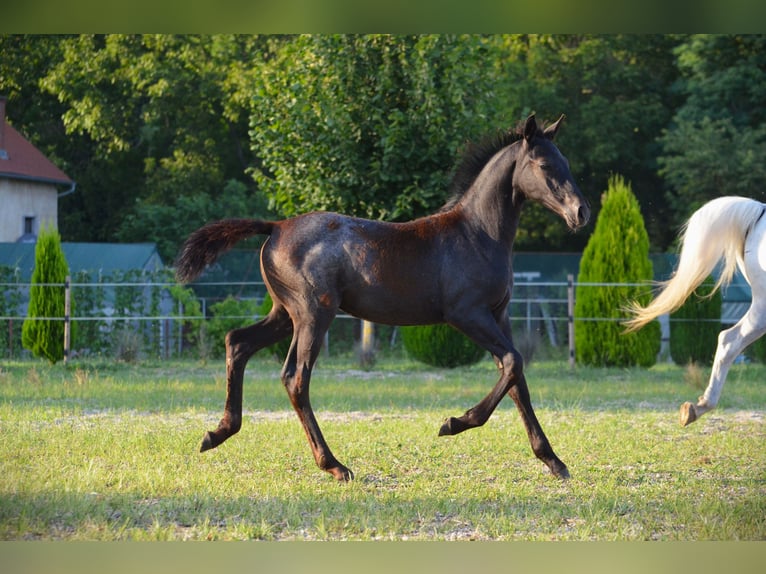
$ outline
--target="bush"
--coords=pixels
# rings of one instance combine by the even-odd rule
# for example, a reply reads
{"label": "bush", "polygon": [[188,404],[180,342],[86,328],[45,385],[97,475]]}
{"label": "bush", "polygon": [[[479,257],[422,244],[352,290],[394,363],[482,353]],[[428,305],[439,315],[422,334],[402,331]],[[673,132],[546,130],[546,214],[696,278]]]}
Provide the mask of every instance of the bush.
{"label": "bush", "polygon": [[22,345],[36,356],[47,359],[53,364],[64,358],[65,283],[69,270],[62,248],[59,233],[52,228],[44,227],[40,231],[35,249],[35,267],[31,279],[30,296],[27,317],[22,327]]}
{"label": "bush", "polygon": [[638,203],[629,186],[620,176],[613,176],[609,182],[609,188],[602,198],[602,207],[593,233],[585,249],[581,260],[575,306],[575,350],[577,362],[596,366],[650,366],[655,363],[660,344],[660,327],[655,321],[637,332],[625,334],[620,319],[628,318],[624,308],[629,301],[634,300],[646,305],[651,297],[650,289],[633,286],[598,286],[578,285],[584,283],[621,283],[634,284],[650,281],[653,277],[653,270],[649,255],[649,241]]}
{"label": "bush", "polygon": [[445,324],[401,327],[400,331],[405,349],[414,359],[433,366],[452,368],[477,362],[487,353],[462,333],[450,326]]}
{"label": "bush", "polygon": [[[18,315],[22,298],[21,279],[19,269],[0,265],[0,283],[6,284],[0,287],[0,316],[14,317]],[[21,346],[21,330],[16,327],[15,322],[11,319],[6,320],[0,320],[0,357],[11,357],[19,353]]]}
{"label": "bush", "polygon": [[682,366],[691,363],[696,363],[706,365],[712,364],[713,359],[717,345],[718,335],[721,329],[720,319],[721,315],[722,297],[718,289],[713,294],[714,278],[708,277],[698,288],[695,295],[690,296],[678,310],[670,315],[670,349],[671,357],[675,363]]}
{"label": "bush", "polygon": [[224,300],[210,306],[212,317],[207,323],[206,334],[214,356],[222,356],[225,352],[225,336],[231,330],[248,326],[254,323],[259,312],[259,307],[254,299],[239,299],[229,296]]}

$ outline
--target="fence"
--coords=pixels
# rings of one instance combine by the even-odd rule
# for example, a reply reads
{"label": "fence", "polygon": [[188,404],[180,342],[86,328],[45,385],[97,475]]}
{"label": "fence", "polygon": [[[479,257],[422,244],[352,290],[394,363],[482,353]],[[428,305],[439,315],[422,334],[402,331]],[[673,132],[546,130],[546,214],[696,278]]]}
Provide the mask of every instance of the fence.
{"label": "fence", "polygon": [[[123,336],[133,335],[138,338],[132,344],[142,346],[145,351],[160,358],[179,356],[192,345],[200,345],[189,333],[195,331],[191,326],[198,322],[222,321],[233,324],[253,322],[258,313],[211,314],[211,310],[221,299],[221,292],[237,292],[242,300],[261,304],[266,286],[261,282],[221,282],[196,284],[193,297],[185,299],[178,296],[178,290],[188,289],[171,282],[121,282],[109,283],[73,282],[68,279],[64,284],[36,284],[36,286],[64,289],[66,305],[64,317],[38,317],[33,320],[64,321],[64,361],[72,356],[70,344],[74,325],[81,331],[73,348],[76,354],[106,352],[105,342]],[[520,273],[515,275],[514,295],[508,309],[515,334],[526,333],[545,339],[553,347],[567,349],[570,364],[574,364],[574,313],[576,287],[633,287],[647,283],[576,283],[572,274],[564,281],[537,281],[539,273]],[[22,323],[28,320],[24,308],[29,296],[30,283],[0,283],[6,305],[0,308],[0,356],[16,356],[21,354],[20,334]],[[357,322],[343,328],[344,345],[349,344],[349,331],[355,340],[359,340],[364,330],[357,318],[341,313],[336,317],[343,322]],[[578,317],[577,321],[620,321],[620,318]],[[664,346],[669,336],[668,318],[662,317]],[[396,337],[396,329],[389,326],[389,340],[393,346]],[[216,297],[200,296],[206,289],[220,293]],[[199,307],[198,312],[188,312],[190,303]],[[15,305],[15,312],[8,312],[9,302]],[[325,348],[329,349],[331,335],[327,335]]]}

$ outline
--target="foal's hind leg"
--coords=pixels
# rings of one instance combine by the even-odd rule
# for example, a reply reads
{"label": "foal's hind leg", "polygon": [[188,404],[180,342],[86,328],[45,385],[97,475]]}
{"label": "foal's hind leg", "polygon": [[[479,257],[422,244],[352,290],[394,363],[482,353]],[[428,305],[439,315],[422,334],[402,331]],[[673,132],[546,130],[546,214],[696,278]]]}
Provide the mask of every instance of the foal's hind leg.
{"label": "foal's hind leg", "polygon": [[244,371],[247,363],[254,353],[263,348],[274,344],[290,335],[292,331],[292,321],[281,306],[275,305],[270,313],[261,321],[249,327],[233,330],[226,335],[227,394],[223,416],[216,430],[207,432],[202,441],[200,452],[214,448],[239,431],[242,417],[242,392]]}
{"label": "foal's hind leg", "polygon": [[347,481],[353,479],[353,472],[338,461],[333,455],[322,434],[310,403],[309,392],[311,373],[320,351],[323,338],[335,313],[329,309],[324,309],[309,322],[296,321],[295,331],[282,374],[282,380],[292,404],[304,429],[317,466],[330,474],[338,481]]}
{"label": "foal's hind leg", "polygon": [[500,378],[490,393],[476,405],[460,417],[451,417],[446,420],[439,431],[440,436],[457,434],[471,428],[484,425],[506,393],[514,400],[527,432],[533,451],[538,458],[545,463],[554,475],[561,478],[569,478],[569,473],[566,466],[555,454],[536,417],[531,403],[523,370],[523,360],[520,354],[512,345],[509,322],[504,310],[497,320],[476,322],[469,326],[461,327],[462,331],[492,353],[501,373]]}
{"label": "foal's hind leg", "polygon": [[766,304],[760,304],[754,303],[745,315],[735,326],[720,333],[718,339],[718,345],[708,386],[696,404],[685,402],[680,409],[680,425],[687,426],[717,406],[730,366],[739,354],[748,346],[766,333]]}

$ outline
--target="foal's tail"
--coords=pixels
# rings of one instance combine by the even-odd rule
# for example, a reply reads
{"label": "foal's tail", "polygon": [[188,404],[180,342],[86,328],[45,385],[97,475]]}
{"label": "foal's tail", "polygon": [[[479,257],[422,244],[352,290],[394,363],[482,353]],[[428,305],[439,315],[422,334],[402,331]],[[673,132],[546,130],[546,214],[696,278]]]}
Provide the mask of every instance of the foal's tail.
{"label": "foal's tail", "polygon": [[663,284],[662,290],[648,306],[642,307],[634,301],[628,308],[633,317],[625,322],[628,331],[635,331],[660,315],[677,310],[691,293],[710,275],[719,261],[723,260],[723,268],[713,291],[730,282],[739,261],[741,263],[747,234],[764,212],[765,205],[752,199],[738,197],[720,197],[705,204],[689,218],[682,233],[682,247],[677,268],[671,279]]}
{"label": "foal's tail", "polygon": [[270,235],[274,227],[274,222],[250,219],[227,219],[206,225],[192,233],[183,245],[175,263],[177,280],[182,283],[190,282],[200,275],[206,266],[214,262],[220,254],[230,249],[238,242],[254,235],[261,234]]}

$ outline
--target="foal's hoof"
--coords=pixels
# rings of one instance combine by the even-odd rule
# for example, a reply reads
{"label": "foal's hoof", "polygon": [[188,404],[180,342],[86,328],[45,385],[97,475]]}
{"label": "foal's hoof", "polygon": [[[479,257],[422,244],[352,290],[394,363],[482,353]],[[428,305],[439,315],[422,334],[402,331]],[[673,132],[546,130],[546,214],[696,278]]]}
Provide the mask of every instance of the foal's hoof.
{"label": "foal's hoof", "polygon": [[556,477],[560,479],[565,480],[570,478],[570,474],[567,467],[562,463],[558,463],[560,464],[550,468],[551,473]]}
{"label": "foal's hoof", "polygon": [[686,402],[681,405],[680,411],[680,426],[686,426],[693,422],[698,418],[694,404],[690,402]]}
{"label": "foal's hoof", "polygon": [[327,470],[327,472],[331,474],[338,482],[348,482],[354,480],[354,475],[352,471],[343,465],[340,465]]}
{"label": "foal's hoof", "polygon": [[200,448],[200,452],[204,452],[211,449],[215,448],[220,443],[212,432],[208,431],[205,435],[202,441]]}
{"label": "foal's hoof", "polygon": [[442,426],[439,431],[438,436],[455,435],[466,430],[471,427],[464,422],[457,418],[453,417],[448,417],[444,422]]}

